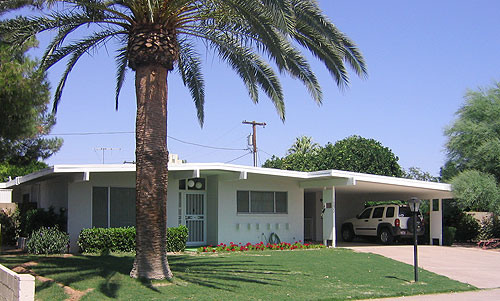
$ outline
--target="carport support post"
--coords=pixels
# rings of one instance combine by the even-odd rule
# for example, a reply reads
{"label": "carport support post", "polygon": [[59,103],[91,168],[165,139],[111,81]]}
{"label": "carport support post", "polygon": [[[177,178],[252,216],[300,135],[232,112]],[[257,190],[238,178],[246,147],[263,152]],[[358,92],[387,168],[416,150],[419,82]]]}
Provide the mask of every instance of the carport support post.
{"label": "carport support post", "polygon": [[336,237],[335,216],[335,187],[331,187],[331,189],[327,189],[326,186],[323,191],[323,242],[325,246],[336,247]]}

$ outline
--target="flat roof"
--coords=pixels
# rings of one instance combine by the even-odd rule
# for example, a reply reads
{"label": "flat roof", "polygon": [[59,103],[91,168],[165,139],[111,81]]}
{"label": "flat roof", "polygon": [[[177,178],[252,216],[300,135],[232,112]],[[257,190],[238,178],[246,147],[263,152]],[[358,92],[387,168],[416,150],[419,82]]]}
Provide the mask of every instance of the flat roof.
{"label": "flat roof", "polygon": [[[421,181],[417,180],[376,175],[336,170],[328,170],[309,172],[294,171],[248,166],[219,163],[182,163],[174,164],[170,163],[168,167],[170,172],[192,172],[190,177],[198,177],[202,174],[204,175],[230,173],[239,173],[240,179],[246,179],[248,174],[263,175],[296,179],[304,189],[321,189],[335,186],[340,193],[364,193],[385,195],[389,196],[391,192],[398,192],[394,195],[405,195],[414,194],[418,197],[430,195],[437,195],[444,198],[452,197],[450,184]],[[0,188],[10,188],[21,184],[53,177],[62,174],[79,173],[88,174],[92,173],[135,172],[136,164],[81,164],[79,165],[55,165],[31,174],[16,178],[6,183],[0,183]]]}

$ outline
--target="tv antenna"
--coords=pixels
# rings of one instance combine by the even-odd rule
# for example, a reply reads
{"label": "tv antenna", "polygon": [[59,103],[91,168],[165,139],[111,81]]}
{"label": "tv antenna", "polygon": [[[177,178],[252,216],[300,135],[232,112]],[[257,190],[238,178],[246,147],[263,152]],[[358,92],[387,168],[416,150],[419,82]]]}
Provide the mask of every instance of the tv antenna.
{"label": "tv antenna", "polygon": [[105,162],[105,151],[121,150],[121,148],[104,147],[99,147],[101,148],[94,148],[94,151],[102,151],[102,164],[106,163]]}

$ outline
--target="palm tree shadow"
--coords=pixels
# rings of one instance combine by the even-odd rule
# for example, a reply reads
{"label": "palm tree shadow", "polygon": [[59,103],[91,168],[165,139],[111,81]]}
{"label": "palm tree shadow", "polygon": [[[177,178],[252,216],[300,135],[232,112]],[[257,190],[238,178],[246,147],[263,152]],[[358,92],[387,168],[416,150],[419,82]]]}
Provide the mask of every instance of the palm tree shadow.
{"label": "palm tree shadow", "polygon": [[235,261],[231,260],[221,261],[209,256],[177,256],[169,258],[172,270],[176,278],[186,282],[214,289],[233,291],[240,287],[242,283],[252,283],[262,285],[278,285],[282,280],[278,279],[283,275],[291,272],[283,269],[278,265],[267,265],[259,264],[252,260],[241,260]]}
{"label": "palm tree shadow", "polygon": [[104,281],[100,283],[98,288],[100,292],[101,292],[108,297],[113,299],[117,298],[117,292],[121,286],[119,283],[113,282],[111,278],[117,273],[113,271],[106,276]]}

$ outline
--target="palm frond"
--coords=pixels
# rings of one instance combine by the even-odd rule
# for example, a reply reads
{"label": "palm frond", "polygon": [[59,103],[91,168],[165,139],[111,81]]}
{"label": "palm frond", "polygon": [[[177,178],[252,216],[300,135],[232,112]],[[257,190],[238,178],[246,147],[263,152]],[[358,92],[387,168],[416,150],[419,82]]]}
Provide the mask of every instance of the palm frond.
{"label": "palm frond", "polygon": [[115,35],[116,32],[110,31],[106,31],[102,32],[96,33],[74,44],[68,45],[57,50],[51,55],[48,57],[46,66],[48,68],[68,55],[71,54],[71,56],[67,63],[66,68],[61,77],[61,79],[56,89],[54,98],[53,111],[55,113],[57,112],[57,108],[68,76],[79,59],[86,53],[102,45],[106,40]]}
{"label": "palm frond", "polygon": [[119,97],[125,79],[127,67],[128,62],[127,49],[126,47],[123,47],[118,50],[118,54],[116,56],[116,62],[117,66],[116,77],[115,108],[118,111]]}
{"label": "palm frond", "polygon": [[236,71],[247,87],[250,96],[254,102],[258,102],[258,93],[256,85],[268,96],[274,105],[280,118],[285,121],[285,108],[282,88],[278,78],[271,66],[267,63],[251,49],[240,44],[236,40],[232,39],[227,35],[222,35],[216,36],[212,35],[206,37],[216,50],[220,58],[225,61]]}
{"label": "palm frond", "polygon": [[203,128],[204,118],[204,106],[205,98],[204,81],[201,69],[201,61],[198,53],[196,53],[194,46],[184,39],[179,41],[180,49],[178,64],[179,71],[181,75],[184,85],[188,87],[195,104],[197,111],[197,115],[199,123]]}

